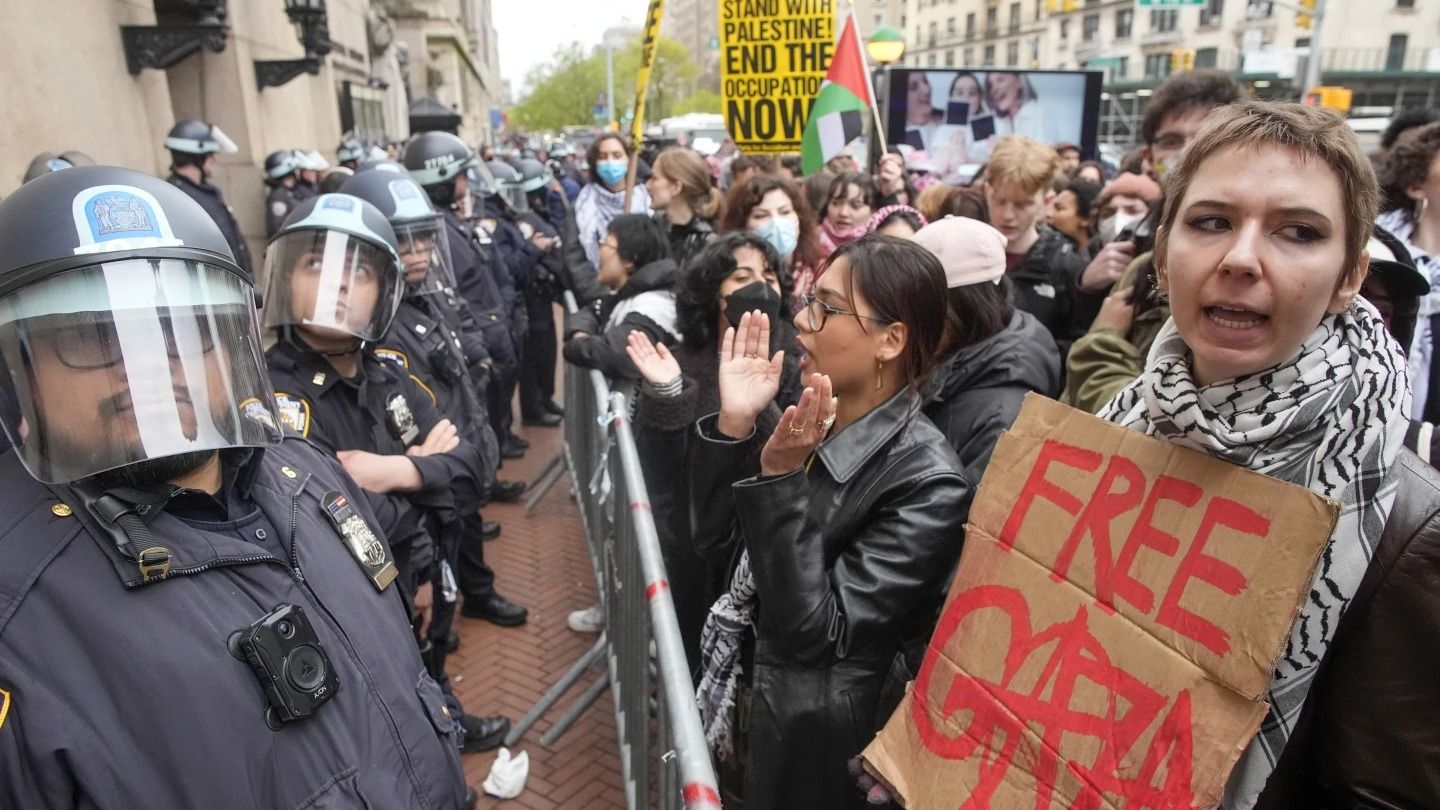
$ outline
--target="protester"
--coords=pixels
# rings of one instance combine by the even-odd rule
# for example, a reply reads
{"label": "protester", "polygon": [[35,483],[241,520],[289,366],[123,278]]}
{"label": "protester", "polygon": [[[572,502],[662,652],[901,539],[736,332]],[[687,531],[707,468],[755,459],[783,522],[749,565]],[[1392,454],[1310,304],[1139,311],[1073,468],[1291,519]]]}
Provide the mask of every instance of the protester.
{"label": "protester", "polygon": [[985,193],[991,224],[1006,237],[1007,276],[1013,288],[1016,306],[1036,316],[1053,336],[1063,356],[1072,341],[1089,325],[1076,323],[1072,313],[1075,281],[1085,263],[1066,236],[1043,223],[1052,194],[1050,184],[1059,170],[1059,157],[1050,146],[1022,136],[1009,136],[998,143],[987,166]]}
{"label": "protester", "polygon": [[866,226],[866,233],[876,233],[903,238],[911,238],[928,223],[927,218],[916,209],[905,205],[889,205],[878,210],[869,219]]}
{"label": "protester", "polygon": [[628,335],[633,330],[643,331],[652,341],[675,343],[679,337],[676,327],[675,286],[681,276],[675,262],[669,258],[665,235],[655,221],[644,215],[619,215],[609,223],[600,248],[599,281],[616,293],[566,318],[565,330],[566,340],[563,352],[566,361],[582,367],[599,369],[612,379],[635,380],[640,374],[627,355]]}
{"label": "protester", "polygon": [[811,211],[819,211],[825,206],[830,188],[837,173],[824,169],[803,179],[803,183],[797,183],[803,190]]}
{"label": "protester", "polygon": [[773,246],[787,266],[792,290],[792,304],[808,293],[816,280],[822,257],[815,220],[806,198],[795,185],[778,177],[762,175],[731,191],[725,202],[720,233],[748,231],[756,234]]}
{"label": "protester", "polygon": [[1074,179],[1104,185],[1106,178],[1106,171],[1104,165],[1098,161],[1081,161],[1074,175]]}
{"label": "protester", "polygon": [[1100,185],[1072,179],[1053,199],[1048,215],[1049,224],[1068,238],[1074,246],[1077,253],[1083,256],[1088,255],[1088,249],[1096,224],[1096,202],[1102,190]]}
{"label": "protester", "polygon": [[594,266],[599,266],[599,243],[603,239],[610,220],[621,213],[642,213],[650,210],[649,196],[643,185],[637,184],[632,190],[629,208],[625,211],[625,185],[632,153],[629,143],[617,133],[607,133],[597,138],[589,147],[587,158],[591,173],[590,182],[583,187],[574,203],[577,231],[587,259]]}
{"label": "protester", "polygon": [[1068,142],[1064,142],[1056,145],[1056,151],[1060,156],[1064,175],[1069,179],[1076,179],[1081,165],[1081,152],[1078,145]]}
{"label": "protester", "polygon": [[776,166],[775,173],[782,178],[795,182],[803,181],[804,177],[801,157],[797,155],[785,155],[780,158]]}
{"label": "protester", "polygon": [[880,690],[895,658],[926,643],[936,620],[946,581],[961,551],[964,511],[972,492],[942,434],[921,413],[919,388],[938,362],[946,319],[944,271],[935,256],[909,241],[873,235],[839,248],[796,322],[808,384],[797,405],[786,409],[764,446],[755,426],[779,393],[783,357],[766,357],[771,338],[768,317],[749,313],[720,343],[720,412],[700,419],[692,481],[697,546],[717,560],[735,559],[729,590],[715,603],[703,634],[699,696],[707,737],[719,758],[743,762],[744,806],[750,810],[864,807],[846,776],[846,761],[860,751],[878,730]]}
{"label": "protester", "polygon": [[1103,418],[1238,465],[1295,483],[1340,503],[1340,516],[1268,690],[1269,715],[1241,757],[1227,787],[1225,806],[1234,810],[1357,805],[1383,795],[1391,805],[1430,806],[1440,800],[1433,776],[1440,731],[1419,708],[1440,701],[1434,674],[1440,642],[1440,611],[1433,610],[1440,500],[1434,473],[1401,453],[1409,402],[1404,357],[1372,306],[1357,297],[1366,269],[1364,250],[1379,196],[1374,175],[1351,130],[1331,112],[1298,105],[1246,101],[1216,112],[1173,170],[1156,246],[1157,267],[1172,310],[1139,377],[1100,412]]}
{"label": "protester", "polygon": [[877,205],[885,206],[892,205],[913,205],[918,196],[919,191],[910,177],[906,158],[898,148],[892,147],[879,161],[876,167],[874,179],[877,191]]}
{"label": "protester", "polygon": [[[1399,137],[1383,162],[1380,179],[1383,197],[1383,212],[1376,223],[1400,239],[1415,263],[1433,284],[1440,279],[1440,169],[1436,166],[1440,153],[1440,121],[1411,129]],[[1416,332],[1409,346],[1409,373],[1414,397],[1411,415],[1419,421],[1440,422],[1440,395],[1431,392],[1440,392],[1440,365],[1435,362],[1437,341],[1440,337],[1440,291],[1432,291],[1421,303]]]}
{"label": "protester", "polygon": [[933,185],[920,192],[913,205],[929,221],[937,221],[945,216],[943,208],[947,199],[957,188],[943,183]]}
{"label": "protester", "polygon": [[922,228],[913,239],[940,259],[948,286],[949,320],[942,352],[944,356],[932,396],[923,411],[944,434],[961,461],[967,480],[979,483],[1001,432],[1011,426],[1028,392],[1052,397],[1059,393],[1061,368],[1060,355],[1053,339],[1034,316],[1014,308],[1008,299],[1005,280],[1005,238],[996,229],[973,219],[950,217]]}
{"label": "protester", "polygon": [[[725,330],[737,326],[745,312],[761,311],[774,323],[768,354],[794,345],[796,334],[790,322],[789,291],[780,256],[768,242],[751,232],[735,232],[719,237],[695,258],[683,276],[677,295],[677,327],[682,339],[673,349],[652,341],[640,331],[630,332],[628,354],[647,384],[640,386],[636,415],[637,440],[682,635],[689,662],[698,660],[700,632],[709,608],[724,587],[724,566],[709,565],[695,550],[689,524],[691,508],[687,497],[691,460],[690,443],[696,419],[719,410],[719,345]],[[786,351],[779,391],[772,406],[758,417],[757,436],[767,438],[780,418],[780,409],[797,403],[801,390],[798,352]]]}
{"label": "protester", "polygon": [[820,241],[823,253],[827,256],[841,246],[865,234],[868,221],[876,206],[877,192],[874,182],[869,175],[856,172],[840,174],[835,178],[827,195],[825,205],[817,212],[821,222]]}
{"label": "protester", "polygon": [[654,162],[651,175],[645,185],[650,197],[650,204],[667,231],[670,257],[682,268],[714,237],[713,225],[719,218],[724,197],[712,186],[705,164],[698,154],[686,148],[672,147],[661,152]]}
{"label": "protester", "polygon": [[728,165],[729,171],[729,188],[734,188],[742,185],[750,179],[763,174],[774,174],[774,162],[767,157],[741,154],[735,157]]}

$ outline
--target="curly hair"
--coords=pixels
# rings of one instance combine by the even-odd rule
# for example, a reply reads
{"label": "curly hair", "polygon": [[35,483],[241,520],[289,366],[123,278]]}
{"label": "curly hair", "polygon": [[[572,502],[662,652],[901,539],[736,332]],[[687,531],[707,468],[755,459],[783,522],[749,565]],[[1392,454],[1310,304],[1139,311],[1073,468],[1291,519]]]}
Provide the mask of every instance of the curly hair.
{"label": "curly hair", "polygon": [[1405,131],[1386,155],[1380,169],[1379,178],[1383,199],[1382,210],[1386,212],[1410,207],[1413,203],[1407,193],[1407,188],[1425,183],[1435,158],[1440,151],[1440,121]]}
{"label": "curly hair", "polygon": [[775,248],[762,238],[750,232],[742,230],[725,234],[711,241],[687,266],[676,296],[677,328],[686,344],[693,347],[708,345],[718,338],[717,325],[720,315],[719,289],[721,285],[736,269],[735,251],[743,247],[753,248],[763,255],[766,269],[775,270],[780,280],[781,292],[781,320],[789,320],[789,303],[791,296],[791,278]]}
{"label": "curly hair", "polygon": [[795,183],[775,175],[763,174],[749,179],[743,184],[732,189],[724,202],[722,219],[717,229],[720,234],[748,231],[748,221],[751,211],[773,190],[783,190],[789,198],[799,220],[799,231],[798,242],[792,261],[798,261],[810,267],[817,267],[823,259],[818,237],[816,217],[806,197]]}

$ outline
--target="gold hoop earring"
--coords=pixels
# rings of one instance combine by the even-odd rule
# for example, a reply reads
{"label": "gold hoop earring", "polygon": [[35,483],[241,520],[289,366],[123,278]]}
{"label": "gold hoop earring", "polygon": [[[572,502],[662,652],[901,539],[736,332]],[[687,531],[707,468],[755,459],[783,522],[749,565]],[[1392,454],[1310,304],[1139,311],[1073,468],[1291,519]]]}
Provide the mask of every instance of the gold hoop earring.
{"label": "gold hoop earring", "polygon": [[878,358],[877,359],[877,367],[876,390],[878,391],[883,389],[883,373],[884,361]]}

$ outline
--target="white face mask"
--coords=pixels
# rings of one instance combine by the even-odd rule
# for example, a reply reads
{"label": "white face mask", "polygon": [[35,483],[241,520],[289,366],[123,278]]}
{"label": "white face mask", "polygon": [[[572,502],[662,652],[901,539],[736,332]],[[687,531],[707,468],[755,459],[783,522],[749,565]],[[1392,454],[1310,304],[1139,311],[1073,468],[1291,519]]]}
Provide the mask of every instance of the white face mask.
{"label": "white face mask", "polygon": [[1116,211],[1118,212],[1102,222],[1098,229],[1098,234],[1102,241],[1107,242],[1114,241],[1116,237],[1132,225],[1141,220],[1143,216]]}

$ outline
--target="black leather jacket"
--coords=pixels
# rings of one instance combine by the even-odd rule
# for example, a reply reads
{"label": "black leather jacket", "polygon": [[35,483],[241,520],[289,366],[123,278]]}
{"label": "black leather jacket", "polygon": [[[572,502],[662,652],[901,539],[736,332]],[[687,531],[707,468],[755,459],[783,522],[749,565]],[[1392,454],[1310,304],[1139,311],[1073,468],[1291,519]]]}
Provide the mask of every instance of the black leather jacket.
{"label": "black leather jacket", "polygon": [[1405,449],[1394,467],[1400,487],[1379,546],[1323,660],[1294,731],[1258,803],[1257,810],[1312,808],[1319,810],[1431,808],[1440,807],[1440,674],[1440,474]]}
{"label": "black leather jacket", "polygon": [[944,596],[943,588],[959,558],[964,538],[963,519],[974,491],[944,437],[918,410],[918,399],[906,391],[883,404],[818,447],[809,469],[777,477],[757,477],[756,441],[734,441],[717,432],[714,415],[701,419],[692,476],[698,544],[724,537],[716,551],[735,553],[741,543],[748,550],[759,597],[753,667],[747,672],[754,695],[749,722],[745,806],[749,810],[865,807],[846,772],[846,761],[860,752],[878,730],[877,707],[885,678],[909,642],[929,639]]}

